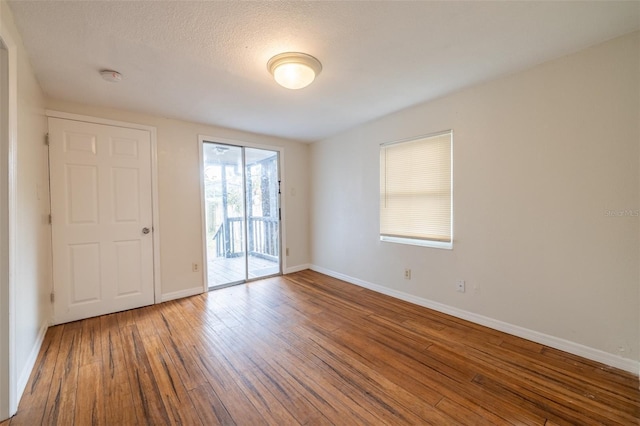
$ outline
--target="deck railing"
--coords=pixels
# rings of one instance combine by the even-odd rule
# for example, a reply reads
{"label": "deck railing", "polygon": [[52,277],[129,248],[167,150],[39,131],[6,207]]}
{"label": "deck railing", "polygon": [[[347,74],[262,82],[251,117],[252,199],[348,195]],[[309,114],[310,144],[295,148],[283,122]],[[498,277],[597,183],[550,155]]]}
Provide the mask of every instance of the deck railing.
{"label": "deck railing", "polygon": [[[261,217],[249,217],[248,222],[248,229],[249,241],[248,250],[250,255],[276,261],[279,256],[279,222],[277,218]],[[220,225],[213,237],[216,249],[216,256],[229,258],[242,256],[244,252],[243,235],[243,222],[241,217],[229,218]]]}

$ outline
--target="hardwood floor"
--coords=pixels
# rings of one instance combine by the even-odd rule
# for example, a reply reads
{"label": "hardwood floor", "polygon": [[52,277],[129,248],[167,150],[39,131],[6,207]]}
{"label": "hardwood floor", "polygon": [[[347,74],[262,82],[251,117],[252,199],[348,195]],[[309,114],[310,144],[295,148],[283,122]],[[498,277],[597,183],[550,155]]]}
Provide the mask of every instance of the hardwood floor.
{"label": "hardwood floor", "polygon": [[2,426],[50,424],[65,425],[201,424],[276,425],[317,424],[356,425],[404,424],[469,425],[498,424],[552,425],[575,424],[638,425],[640,418],[640,395],[638,377],[597,363],[363,289],[309,270],[153,306],[50,328],[16,416]]}

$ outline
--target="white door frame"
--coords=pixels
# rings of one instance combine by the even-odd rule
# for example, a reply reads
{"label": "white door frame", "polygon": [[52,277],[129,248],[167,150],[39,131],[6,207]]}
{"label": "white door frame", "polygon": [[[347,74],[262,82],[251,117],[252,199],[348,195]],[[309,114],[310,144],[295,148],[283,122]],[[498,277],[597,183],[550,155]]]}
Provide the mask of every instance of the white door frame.
{"label": "white door frame", "polygon": [[17,210],[16,206],[17,114],[17,48],[4,22],[0,22],[0,39],[7,51],[8,89],[7,128],[1,130],[0,141],[0,148],[5,156],[7,163],[2,165],[7,171],[7,180],[0,205],[7,215],[6,227],[2,228],[2,244],[7,257],[7,270],[0,271],[0,325],[0,348],[5,348],[0,355],[0,420],[10,417],[17,412],[17,375],[15,357],[15,252],[16,242],[15,238]]}
{"label": "white door frame", "polygon": [[64,119],[126,128],[149,131],[151,138],[151,169],[152,191],[153,249],[154,303],[160,303],[162,300],[161,296],[162,292],[161,281],[160,254],[160,236],[159,215],[157,165],[157,131],[155,127],[133,123],[104,119],[95,117],[62,112],[50,110],[45,110],[46,117]]}
{"label": "white door frame", "polygon": [[[251,148],[263,149],[278,152],[279,154],[279,161],[278,168],[281,188],[285,188],[285,156],[284,147],[253,143],[239,140],[199,134],[198,139],[199,167],[200,175],[200,191],[202,238],[202,254],[203,292],[209,292],[208,283],[207,248],[206,233],[206,218],[204,196],[204,162],[203,145],[205,142],[218,143]],[[284,255],[286,244],[286,234],[285,217],[286,213],[284,192],[282,193],[279,200],[279,205],[281,213],[280,224],[280,264],[281,271],[282,275],[286,269],[286,257]]]}

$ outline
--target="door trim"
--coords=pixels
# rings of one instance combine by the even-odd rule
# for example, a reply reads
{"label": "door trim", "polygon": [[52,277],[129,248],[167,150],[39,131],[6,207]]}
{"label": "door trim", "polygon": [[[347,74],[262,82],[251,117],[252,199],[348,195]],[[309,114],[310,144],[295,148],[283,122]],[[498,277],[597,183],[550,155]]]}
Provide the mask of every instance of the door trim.
{"label": "door trim", "polygon": [[6,194],[7,214],[7,228],[3,230],[7,238],[7,245],[8,269],[0,279],[0,290],[4,297],[0,297],[1,309],[2,316],[0,322],[7,325],[6,329],[0,330],[0,345],[7,348],[5,352],[7,359],[0,355],[0,367],[3,371],[0,375],[0,396],[8,401],[7,405],[0,406],[0,420],[12,416],[17,412],[18,396],[22,391],[18,389],[17,370],[15,359],[16,348],[15,335],[16,318],[15,313],[15,271],[17,199],[17,137],[18,131],[17,112],[17,47],[6,26],[3,19],[0,23],[0,39],[7,50],[8,91],[7,128],[3,135],[2,148],[7,156],[7,190]]}
{"label": "door trim", "polygon": [[133,129],[149,131],[151,140],[151,176],[152,190],[153,256],[154,304],[162,303],[161,269],[160,266],[160,229],[159,214],[158,191],[157,150],[157,131],[156,127],[95,117],[57,111],[51,110],[45,110],[45,115],[50,118],[58,118],[95,124],[99,124]]}
{"label": "door trim", "polygon": [[[226,144],[230,145],[274,151],[278,152],[279,160],[279,172],[281,188],[285,188],[285,151],[284,147],[262,144],[258,144],[241,140],[198,134],[199,169],[201,216],[202,259],[201,264],[203,265],[201,269],[203,285],[203,292],[209,292],[207,279],[208,269],[207,261],[206,220],[204,197],[204,173],[203,160],[204,162],[203,145],[205,142]],[[282,192],[279,200],[281,213],[280,222],[280,273],[283,274],[286,269],[286,256],[284,256],[286,244],[286,213],[284,192]]]}

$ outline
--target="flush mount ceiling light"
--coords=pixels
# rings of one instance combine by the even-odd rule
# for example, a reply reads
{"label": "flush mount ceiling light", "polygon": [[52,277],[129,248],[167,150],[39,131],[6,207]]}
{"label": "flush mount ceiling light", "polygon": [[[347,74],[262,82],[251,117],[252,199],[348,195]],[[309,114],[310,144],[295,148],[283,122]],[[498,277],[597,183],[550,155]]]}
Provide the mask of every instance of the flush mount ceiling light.
{"label": "flush mount ceiling light", "polygon": [[122,76],[119,72],[112,70],[101,70],[100,73],[103,79],[107,81],[116,83],[121,81],[122,80]]}
{"label": "flush mount ceiling light", "polygon": [[322,65],[316,58],[307,54],[295,52],[288,52],[279,54],[273,57],[268,61],[267,66],[268,70],[273,76],[277,83],[286,88],[291,89],[300,89],[309,85],[322,70]]}

